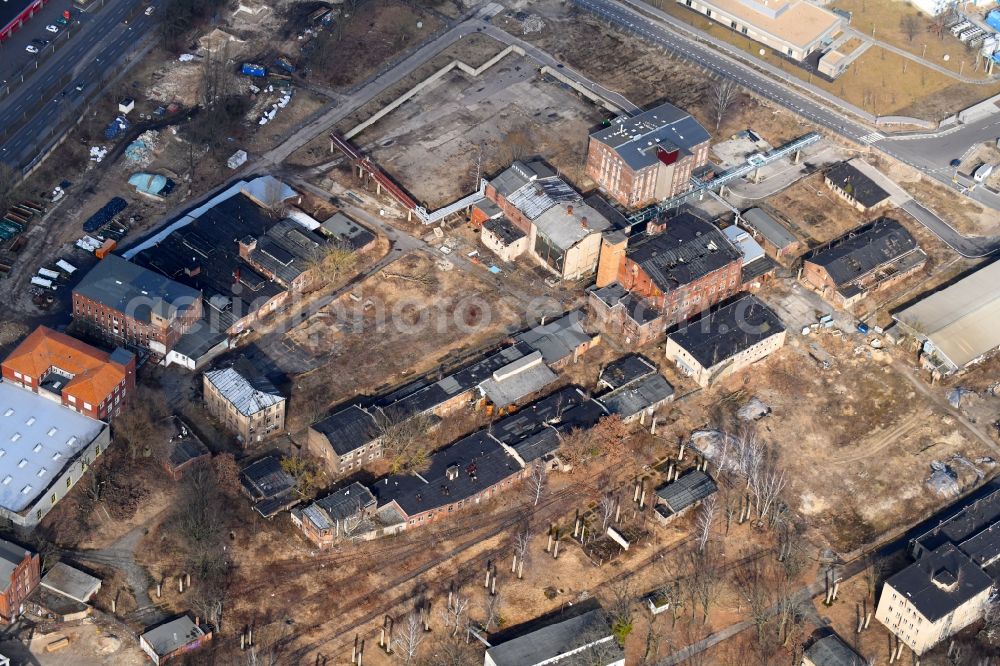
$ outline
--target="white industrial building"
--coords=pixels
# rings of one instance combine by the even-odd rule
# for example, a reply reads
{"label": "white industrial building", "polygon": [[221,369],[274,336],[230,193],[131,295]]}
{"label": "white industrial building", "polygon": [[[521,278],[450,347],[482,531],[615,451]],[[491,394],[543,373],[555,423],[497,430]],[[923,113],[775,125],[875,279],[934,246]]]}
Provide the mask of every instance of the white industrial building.
{"label": "white industrial building", "polygon": [[933,372],[943,375],[950,374],[978,361],[1000,346],[1000,292],[995,288],[1000,282],[1000,262],[995,262],[942,290],[934,293],[911,306],[892,315],[902,331],[923,341],[921,360],[924,366]]}
{"label": "white industrial building", "polygon": [[0,384],[0,515],[20,526],[31,527],[37,524],[60,499],[65,496],[87,468],[108,447],[110,436],[107,424],[87,417],[42,396],[5,382]]}

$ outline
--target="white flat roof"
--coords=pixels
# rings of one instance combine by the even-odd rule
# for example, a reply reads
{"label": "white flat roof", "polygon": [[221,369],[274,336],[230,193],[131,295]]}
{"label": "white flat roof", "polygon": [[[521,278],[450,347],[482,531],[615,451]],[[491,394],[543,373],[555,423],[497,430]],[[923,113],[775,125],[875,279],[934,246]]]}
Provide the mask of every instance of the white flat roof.
{"label": "white flat roof", "polygon": [[14,512],[19,512],[29,505],[51,485],[76,455],[101,434],[106,424],[77,413],[54,401],[4,382],[0,382],[0,506]]}
{"label": "white flat roof", "polygon": [[987,266],[946,288],[893,315],[894,319],[930,341],[934,347],[958,369],[981,356],[1000,346],[1000,290],[996,289],[1000,281],[1000,260]]}

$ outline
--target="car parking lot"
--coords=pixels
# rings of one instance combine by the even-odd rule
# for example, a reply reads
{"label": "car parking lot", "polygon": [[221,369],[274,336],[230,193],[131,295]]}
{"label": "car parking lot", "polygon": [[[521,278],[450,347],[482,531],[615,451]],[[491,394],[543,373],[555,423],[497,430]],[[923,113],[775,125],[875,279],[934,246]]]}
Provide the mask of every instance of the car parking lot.
{"label": "car parking lot", "polygon": [[[23,73],[27,81],[34,69],[34,62],[52,53],[44,51],[62,44],[69,36],[67,32],[74,34],[92,19],[92,15],[74,9],[68,0],[52,0],[8,39],[0,44],[0,94],[5,94],[2,89],[6,83],[18,84]],[[72,11],[72,19],[62,26],[58,21],[66,10]],[[35,54],[28,51],[29,46],[40,52]],[[56,29],[49,31],[48,26]]]}

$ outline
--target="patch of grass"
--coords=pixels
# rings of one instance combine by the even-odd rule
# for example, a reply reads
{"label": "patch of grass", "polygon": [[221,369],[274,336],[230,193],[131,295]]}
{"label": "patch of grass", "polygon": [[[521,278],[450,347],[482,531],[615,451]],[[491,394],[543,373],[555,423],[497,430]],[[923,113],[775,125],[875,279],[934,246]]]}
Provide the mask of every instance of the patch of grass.
{"label": "patch of grass", "polygon": [[[836,95],[848,102],[876,115],[906,115],[935,120],[941,115],[956,111],[975,101],[1000,91],[1000,84],[988,85],[962,84],[955,79],[876,45],[863,54],[834,82],[827,81],[789,62],[771,49],[671,0],[651,0],[650,4],[782,70],[788,74]],[[974,55],[965,51],[953,51],[950,58],[956,70],[964,68],[968,74],[973,75]],[[890,5],[899,3],[871,1],[869,5]],[[933,105],[925,102],[933,98]]]}

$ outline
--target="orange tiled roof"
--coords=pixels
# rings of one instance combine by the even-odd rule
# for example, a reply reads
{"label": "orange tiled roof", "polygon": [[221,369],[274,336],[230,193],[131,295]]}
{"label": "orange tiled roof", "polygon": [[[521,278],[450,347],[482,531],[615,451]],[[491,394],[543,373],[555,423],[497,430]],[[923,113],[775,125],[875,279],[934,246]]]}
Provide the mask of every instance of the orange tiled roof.
{"label": "orange tiled roof", "polygon": [[126,377],[126,368],[120,364],[110,361],[109,354],[72,337],[40,325],[2,362],[4,367],[38,379],[54,366],[72,375],[73,379],[62,390],[96,406]]}

